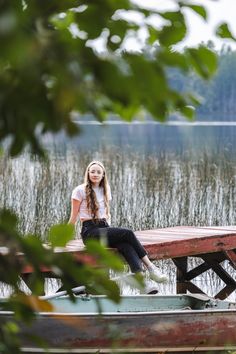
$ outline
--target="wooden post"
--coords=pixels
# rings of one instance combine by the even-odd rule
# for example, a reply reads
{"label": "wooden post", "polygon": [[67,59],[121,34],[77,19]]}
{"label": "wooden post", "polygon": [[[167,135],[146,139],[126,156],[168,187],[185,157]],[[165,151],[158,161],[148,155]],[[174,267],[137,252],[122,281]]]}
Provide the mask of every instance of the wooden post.
{"label": "wooden post", "polygon": [[176,290],[177,294],[182,293],[187,293],[186,275],[187,273],[187,257],[180,257],[176,258],[173,258],[173,261],[177,268],[176,273]]}

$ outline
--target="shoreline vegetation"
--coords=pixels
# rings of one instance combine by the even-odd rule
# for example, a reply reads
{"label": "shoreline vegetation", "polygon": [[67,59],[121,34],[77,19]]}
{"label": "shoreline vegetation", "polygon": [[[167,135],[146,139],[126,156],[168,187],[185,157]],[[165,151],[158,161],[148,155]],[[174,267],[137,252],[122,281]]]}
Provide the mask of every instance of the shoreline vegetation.
{"label": "shoreline vegetation", "polygon": [[181,73],[178,69],[170,69],[168,73],[170,85],[175,89],[182,93],[187,92],[194,92],[200,99],[200,104],[197,108],[197,119],[203,120],[200,116],[207,115],[209,120],[216,120],[215,115],[220,116],[220,120],[226,120],[235,121],[236,105],[236,51],[229,46],[223,45],[220,50],[215,50],[213,41],[208,41],[207,45],[209,49],[213,50],[217,57],[218,63],[218,67],[216,72],[210,81],[204,80],[196,75],[193,71],[186,75]]}
{"label": "shoreline vegetation", "polygon": [[137,230],[144,229],[184,225],[209,225],[232,225],[236,223],[234,210],[236,194],[235,176],[236,172],[235,164],[225,155],[210,156],[205,153],[197,159],[191,159],[191,155],[180,156],[173,154],[163,154],[159,156],[142,154],[133,152],[118,151],[109,147],[108,150],[94,153],[79,153],[75,150],[69,149],[63,155],[60,151],[49,154],[48,160],[44,161],[25,153],[16,158],[0,157],[0,205],[4,208],[11,208],[21,219],[20,229],[21,233],[36,233],[43,241],[49,227],[53,224],[68,221],[70,206],[70,194],[73,188],[83,180],[84,166],[95,156],[104,161],[108,167],[108,172],[113,198],[111,209],[114,224],[123,225]]}

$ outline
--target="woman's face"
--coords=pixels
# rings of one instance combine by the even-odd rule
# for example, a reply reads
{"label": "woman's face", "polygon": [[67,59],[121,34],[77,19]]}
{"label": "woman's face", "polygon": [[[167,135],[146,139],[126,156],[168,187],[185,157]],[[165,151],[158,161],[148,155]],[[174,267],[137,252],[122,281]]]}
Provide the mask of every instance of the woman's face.
{"label": "woman's face", "polygon": [[100,165],[96,164],[93,164],[89,169],[89,180],[93,183],[91,184],[95,184],[99,185],[104,175],[104,173],[103,169]]}

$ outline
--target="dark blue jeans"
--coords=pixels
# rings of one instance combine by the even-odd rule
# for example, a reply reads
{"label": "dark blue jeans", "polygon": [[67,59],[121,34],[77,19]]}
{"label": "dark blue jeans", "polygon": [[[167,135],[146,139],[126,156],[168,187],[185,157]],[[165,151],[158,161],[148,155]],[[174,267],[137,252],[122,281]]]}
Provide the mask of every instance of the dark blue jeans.
{"label": "dark blue jeans", "polygon": [[82,225],[81,236],[85,245],[87,240],[92,239],[90,238],[100,240],[104,237],[108,247],[112,248],[116,248],[119,252],[125,259],[129,265],[133,273],[142,271],[142,264],[141,260],[147,253],[133,232],[133,231],[125,228],[111,227],[108,224],[105,219],[100,219],[96,221],[88,220],[90,221],[84,221]]}

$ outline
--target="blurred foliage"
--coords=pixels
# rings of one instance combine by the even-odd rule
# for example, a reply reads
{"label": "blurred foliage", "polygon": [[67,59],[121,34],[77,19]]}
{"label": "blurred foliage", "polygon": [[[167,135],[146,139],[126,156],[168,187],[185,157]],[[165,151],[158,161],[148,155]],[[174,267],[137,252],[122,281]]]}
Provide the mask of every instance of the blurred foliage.
{"label": "blurred foliage", "polygon": [[[164,121],[172,111],[178,111],[188,118],[193,119],[193,107],[198,101],[194,94],[182,93],[170,87],[166,68],[175,67],[187,75],[193,68],[202,79],[209,79],[217,70],[217,60],[214,52],[203,46],[188,49],[180,53],[173,47],[185,38],[187,31],[184,9],[188,7],[206,21],[207,13],[205,8],[188,1],[176,1],[176,10],[166,12],[147,9],[127,0],[80,0],[29,0],[0,0],[0,142],[8,138],[11,156],[19,154],[28,144],[32,153],[44,155],[44,151],[40,143],[40,138],[43,133],[65,130],[68,135],[72,136],[79,132],[79,127],[73,122],[71,113],[75,111],[81,114],[90,112],[100,121],[105,120],[110,113],[117,114],[123,119],[129,121],[142,112],[148,112],[156,119]],[[55,227],[48,233],[52,248],[45,248],[35,235],[20,235],[17,229],[17,218],[10,212],[5,210],[0,213],[0,245],[9,249],[5,255],[0,254],[0,281],[12,287],[12,295],[5,303],[3,307],[14,310],[17,318],[29,320],[33,317],[35,310],[45,309],[46,303],[35,299],[43,292],[44,281],[41,271],[42,265],[50,269],[61,279],[73,302],[72,285],[81,282],[96,293],[105,293],[115,301],[119,301],[119,290],[116,284],[110,280],[103,267],[94,268],[82,262],[80,268],[76,265],[74,259],[68,254],[53,253],[53,247],[62,246],[72,237],[72,232],[64,225]],[[0,350],[4,353],[17,353],[18,348],[17,327],[15,323],[9,323],[1,327],[0,333],[1,345]],[[88,252],[95,256],[98,265],[120,270],[122,266],[119,261],[100,245],[90,244]],[[128,38],[137,39],[140,31],[144,26],[148,34],[144,48],[140,50],[127,51],[124,44]],[[26,264],[32,267],[33,271],[27,280],[33,295],[28,296],[19,289],[19,278]],[[234,39],[226,23],[222,24],[216,31],[220,37]],[[140,22],[127,20],[126,16],[134,13],[141,18]],[[103,50],[98,50],[95,45],[99,40],[103,45]],[[153,16],[162,20],[162,25],[152,21]],[[24,254],[24,258],[19,256],[19,252]]]}
{"label": "blurred foliage", "polygon": [[[75,301],[74,295],[71,289],[73,285],[84,284],[87,292],[95,294],[105,294],[115,302],[119,302],[120,296],[120,291],[118,285],[113,281],[109,279],[108,269],[112,269],[119,272],[123,271],[123,263],[118,256],[113,254],[97,241],[93,241],[88,244],[86,252],[91,258],[80,263],[76,262],[72,255],[61,252],[54,252],[54,248],[64,246],[73,236],[71,225],[59,225],[53,226],[49,232],[49,239],[51,242],[51,247],[45,246],[36,235],[21,235],[17,230],[17,218],[11,211],[7,210],[0,211],[0,278],[1,286],[10,286],[10,291],[11,295],[7,298],[1,301],[0,309],[15,312],[11,322],[5,323],[1,322],[0,331],[0,349],[1,353],[16,353],[20,343],[18,336],[18,326],[17,321],[22,321],[30,323],[33,319],[36,311],[52,311],[53,309],[50,303],[38,297],[44,293],[44,283],[45,279],[42,272],[42,267],[52,271],[52,273],[62,281],[63,287],[68,293],[72,301]],[[29,271],[28,276],[23,278],[31,291],[30,295],[23,292],[19,281],[27,269]]]}
{"label": "blurred foliage", "polygon": [[[191,48],[180,53],[173,46],[183,40],[188,32],[184,12],[185,8],[189,8],[202,18],[207,21],[207,12],[204,6],[193,4],[188,1],[176,1],[176,10],[166,12],[148,9],[128,0],[117,1],[113,0],[94,1],[22,0],[0,0],[0,39],[1,43],[0,64],[0,141],[7,137],[11,137],[10,152],[12,156],[20,153],[25,145],[29,144],[33,153],[44,154],[38,138],[47,131],[56,132],[63,129],[72,137],[79,129],[70,116],[73,110],[82,114],[90,112],[100,121],[105,120],[110,113],[117,114],[124,120],[131,120],[141,112],[148,112],[156,119],[164,121],[172,111],[180,111],[186,118],[192,118],[192,114],[184,107],[197,104],[192,94],[182,94],[170,87],[167,79],[166,68],[175,66],[186,74],[193,68],[201,78],[208,79],[216,72],[216,55],[205,47]],[[146,42],[142,50],[125,51],[125,44],[128,37],[137,40],[141,28],[146,28],[147,34]],[[223,23],[216,31],[220,37],[233,39],[227,24]],[[141,21],[127,20],[128,16],[134,14]],[[99,51],[95,44],[99,41],[103,43]]]}

